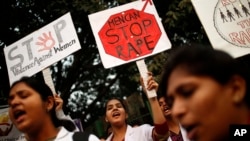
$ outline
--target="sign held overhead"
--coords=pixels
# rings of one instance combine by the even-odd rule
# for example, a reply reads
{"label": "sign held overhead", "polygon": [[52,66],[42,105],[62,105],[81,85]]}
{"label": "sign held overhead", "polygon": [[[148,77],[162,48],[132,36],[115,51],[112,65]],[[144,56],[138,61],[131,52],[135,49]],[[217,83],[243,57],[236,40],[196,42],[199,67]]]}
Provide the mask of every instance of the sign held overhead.
{"label": "sign held overhead", "polygon": [[102,11],[89,15],[89,19],[94,35],[101,58],[103,64],[105,68],[109,68],[113,67],[134,61],[153,55],[171,48],[171,44],[169,40],[161,23],[161,20],[151,0],[147,0],[145,1],[137,1],[113,8]]}

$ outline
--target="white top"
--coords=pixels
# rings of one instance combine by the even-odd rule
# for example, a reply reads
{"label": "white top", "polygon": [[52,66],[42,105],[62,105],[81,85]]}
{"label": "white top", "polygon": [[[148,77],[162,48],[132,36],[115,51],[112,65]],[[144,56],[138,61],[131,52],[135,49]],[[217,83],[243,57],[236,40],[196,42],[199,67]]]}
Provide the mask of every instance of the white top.
{"label": "white top", "polygon": [[[153,129],[154,127],[148,124],[143,124],[143,125],[136,127],[133,128],[129,125],[127,125],[127,129],[125,135],[125,140],[123,141],[153,141],[152,135]],[[111,141],[112,137],[113,137],[113,133],[105,140],[107,141]]]}
{"label": "white top", "polygon": [[187,137],[187,133],[185,129],[180,125],[179,125],[181,130],[182,138],[183,136],[183,141],[190,141]]}
{"label": "white top", "polygon": [[[59,127],[60,130],[58,134],[57,133],[57,137],[52,141],[73,141],[73,134],[76,132],[71,132],[67,131],[64,127]],[[88,141],[100,141],[100,139],[96,136],[92,134],[91,133],[88,139]],[[19,141],[27,141],[27,139],[23,138],[21,138],[23,139]]]}

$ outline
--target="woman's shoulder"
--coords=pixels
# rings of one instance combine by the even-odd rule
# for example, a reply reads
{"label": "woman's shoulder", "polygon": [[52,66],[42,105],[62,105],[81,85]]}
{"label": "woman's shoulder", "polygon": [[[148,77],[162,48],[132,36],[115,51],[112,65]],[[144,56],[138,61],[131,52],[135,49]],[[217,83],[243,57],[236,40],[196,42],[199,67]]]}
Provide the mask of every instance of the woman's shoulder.
{"label": "woman's shoulder", "polygon": [[138,129],[136,128],[145,129],[150,129],[150,130],[154,128],[152,125],[148,124],[142,124],[142,125],[134,127],[132,128]]}
{"label": "woman's shoulder", "polygon": [[58,127],[59,131],[55,140],[56,141],[62,141],[66,140],[64,141],[68,140],[71,141],[72,139],[72,137],[74,133],[75,132],[71,132],[67,131],[64,127]]}
{"label": "woman's shoulder", "polygon": [[127,131],[134,130],[142,130],[149,129],[149,130],[153,129],[153,126],[149,124],[141,124],[143,125],[132,126],[128,125],[127,130]]}
{"label": "woman's shoulder", "polygon": [[126,134],[127,139],[130,141],[136,140],[140,140],[147,141],[152,140],[152,136],[153,126],[152,126],[149,124],[143,124],[135,127],[131,127],[131,125],[128,129],[128,130]]}
{"label": "woman's shoulder", "polygon": [[146,127],[154,127],[152,125],[148,124],[143,124],[139,126]]}
{"label": "woman's shoulder", "polygon": [[138,134],[144,135],[145,134],[151,134],[154,127],[149,124],[143,124],[135,127],[131,127],[133,126],[128,125],[127,132],[129,134],[133,133]]}

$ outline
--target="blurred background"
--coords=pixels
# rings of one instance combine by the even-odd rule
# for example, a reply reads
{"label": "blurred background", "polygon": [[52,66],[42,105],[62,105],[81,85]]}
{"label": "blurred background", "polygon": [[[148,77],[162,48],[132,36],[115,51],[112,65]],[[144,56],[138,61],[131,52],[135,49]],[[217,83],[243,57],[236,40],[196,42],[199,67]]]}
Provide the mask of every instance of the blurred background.
{"label": "blurred background", "polygon": [[[0,106],[7,105],[9,85],[8,75],[3,50],[4,48],[27,35],[53,21],[70,11],[75,28],[81,45],[81,49],[68,57],[54,64],[50,67],[54,84],[56,90],[64,100],[64,105],[63,109],[65,113],[69,115],[74,119],[80,119],[82,123],[83,129],[92,131],[100,137],[104,135],[107,127],[103,119],[104,111],[104,104],[109,97],[117,96],[123,98],[126,102],[129,108],[129,117],[128,122],[133,125],[145,123],[151,123],[152,120],[146,97],[143,93],[139,81],[139,72],[135,62],[108,69],[104,69],[99,54],[88,18],[89,14],[128,3],[134,0],[42,0],[1,0],[0,3],[0,49]],[[161,68],[168,56],[171,50],[193,42],[208,45],[210,44],[203,28],[195,12],[190,0],[153,0],[154,4],[161,19],[165,30],[172,44],[172,49],[158,54],[145,59],[148,69],[155,75],[157,82],[161,73]],[[38,73],[38,76],[42,74]]]}

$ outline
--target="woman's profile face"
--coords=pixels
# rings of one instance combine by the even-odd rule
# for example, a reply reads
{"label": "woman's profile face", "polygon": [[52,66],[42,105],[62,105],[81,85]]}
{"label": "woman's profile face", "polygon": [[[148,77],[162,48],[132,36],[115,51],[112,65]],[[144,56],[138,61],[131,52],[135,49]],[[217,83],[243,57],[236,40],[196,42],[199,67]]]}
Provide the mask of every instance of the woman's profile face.
{"label": "woman's profile face", "polygon": [[106,108],[106,121],[110,123],[112,125],[119,125],[125,123],[126,117],[127,119],[127,114],[122,104],[119,100],[115,99],[111,99],[113,100],[108,101]]}
{"label": "woman's profile face", "polygon": [[188,73],[183,69],[177,68],[172,71],[168,80],[167,91],[167,95],[173,99],[172,112],[173,116],[179,120],[182,125],[187,131],[187,135],[189,139],[199,141],[218,141],[223,140],[227,136],[229,131],[230,117],[234,115],[232,99],[232,87],[228,84],[222,85],[218,83],[210,77],[202,76],[195,76]]}
{"label": "woman's profile face", "polygon": [[169,106],[166,101],[165,97],[160,97],[158,101],[161,109],[165,117],[171,116],[171,111]]}
{"label": "woman's profile face", "polygon": [[39,94],[34,90],[23,82],[19,82],[21,83],[18,83],[10,90],[8,102],[9,104],[9,114],[12,121],[17,128],[22,132],[26,133],[26,132],[34,130],[34,128],[38,126],[37,125],[41,124],[46,112],[45,104],[43,103]]}

